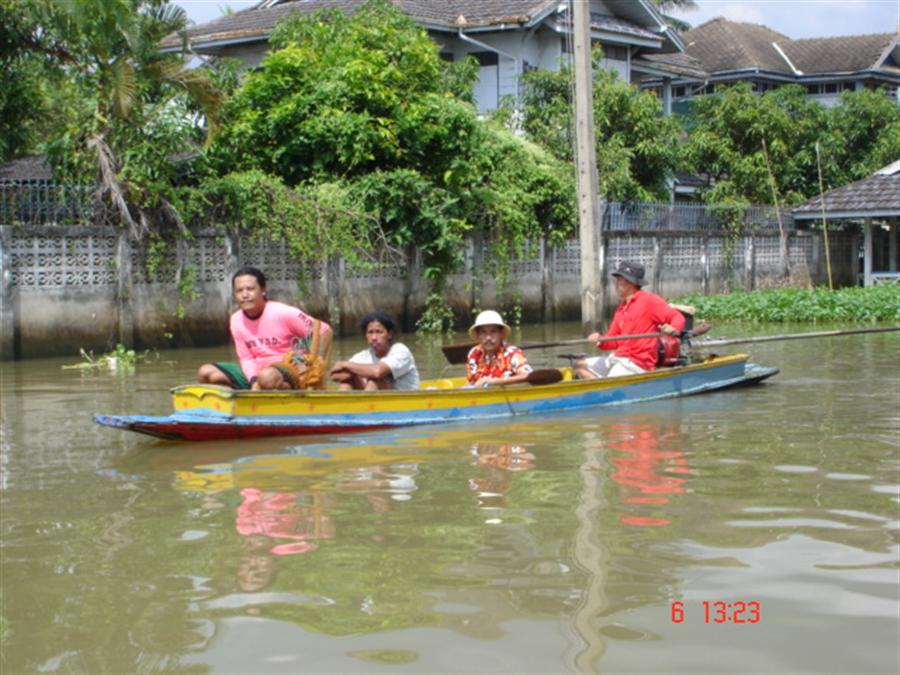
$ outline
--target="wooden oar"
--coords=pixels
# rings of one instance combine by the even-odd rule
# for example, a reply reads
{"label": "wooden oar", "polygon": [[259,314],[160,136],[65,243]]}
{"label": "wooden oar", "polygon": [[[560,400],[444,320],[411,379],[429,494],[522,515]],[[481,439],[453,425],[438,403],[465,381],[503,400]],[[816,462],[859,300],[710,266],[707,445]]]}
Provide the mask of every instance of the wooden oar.
{"label": "wooden oar", "polygon": [[[464,364],[469,351],[480,343],[455,343],[441,346],[447,360],[451,364]],[[596,344],[586,338],[573,339],[540,343],[528,343],[517,345],[523,350],[582,344]],[[609,340],[627,340],[663,337],[663,333],[648,333],[646,334],[620,335],[608,337]]]}
{"label": "wooden oar", "polygon": [[727,338],[696,341],[691,344],[695,348],[701,348],[721,346],[735,344],[766,342],[784,340],[842,336],[849,335],[900,331],[900,326],[889,327],[854,329],[800,333],[742,338]]}
{"label": "wooden oar", "polygon": [[528,373],[524,381],[519,381],[508,383],[504,381],[497,382],[490,385],[491,388],[521,385],[521,384],[540,385],[554,384],[564,379],[564,376],[561,370],[554,368],[547,368],[543,369],[537,369]]}

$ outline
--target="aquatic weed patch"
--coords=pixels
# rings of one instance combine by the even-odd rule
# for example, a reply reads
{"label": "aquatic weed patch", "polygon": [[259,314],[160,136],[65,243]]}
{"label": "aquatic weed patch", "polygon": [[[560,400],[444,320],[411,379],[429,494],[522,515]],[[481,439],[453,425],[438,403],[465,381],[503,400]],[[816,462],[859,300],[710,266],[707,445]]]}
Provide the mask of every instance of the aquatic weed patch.
{"label": "aquatic weed patch", "polygon": [[691,295],[681,298],[679,302],[693,305],[697,311],[697,315],[703,318],[750,322],[840,322],[853,323],[900,322],[900,285],[882,285],[864,288],[855,287],[832,290],[825,288],[804,289],[787,288],[751,291],[709,296]]}

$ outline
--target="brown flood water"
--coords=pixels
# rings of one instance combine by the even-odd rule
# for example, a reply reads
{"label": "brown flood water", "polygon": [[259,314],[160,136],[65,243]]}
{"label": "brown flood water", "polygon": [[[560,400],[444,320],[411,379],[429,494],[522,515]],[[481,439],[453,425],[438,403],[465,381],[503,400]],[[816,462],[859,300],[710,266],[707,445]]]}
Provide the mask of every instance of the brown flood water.
{"label": "brown flood water", "polygon": [[[900,337],[897,333],[750,345],[753,361],[782,369],[769,383],[754,388],[585,413],[476,425],[449,425],[370,434],[195,444],[169,443],[95,426],[92,413],[168,414],[168,387],[190,380],[200,362],[230,357],[228,348],[161,352],[128,375],[60,369],[79,358],[0,363],[0,672],[155,673],[582,673],[824,673],[897,673],[900,668]],[[409,339],[425,378],[443,369],[440,350]],[[578,337],[575,324],[524,329],[517,341]],[[832,326],[746,328],[717,326],[713,336],[836,328]],[[530,355],[536,365],[558,365],[554,350]],[[361,339],[338,344],[339,358],[361,348]]]}

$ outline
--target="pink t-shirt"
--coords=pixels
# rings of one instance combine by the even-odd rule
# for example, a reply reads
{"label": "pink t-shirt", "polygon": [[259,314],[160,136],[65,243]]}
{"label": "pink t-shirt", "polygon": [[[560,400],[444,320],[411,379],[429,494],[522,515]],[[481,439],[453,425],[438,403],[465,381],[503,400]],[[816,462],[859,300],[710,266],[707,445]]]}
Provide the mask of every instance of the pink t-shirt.
{"label": "pink t-shirt", "polygon": [[[284,354],[292,349],[294,338],[305,338],[310,335],[314,319],[297,308],[275,301],[267,301],[261,314],[256,319],[251,319],[241,310],[234,313],[230,321],[230,329],[241,368],[248,380],[256,377],[262,368],[281,361]],[[323,335],[331,330],[327,323],[321,322],[320,331]]]}

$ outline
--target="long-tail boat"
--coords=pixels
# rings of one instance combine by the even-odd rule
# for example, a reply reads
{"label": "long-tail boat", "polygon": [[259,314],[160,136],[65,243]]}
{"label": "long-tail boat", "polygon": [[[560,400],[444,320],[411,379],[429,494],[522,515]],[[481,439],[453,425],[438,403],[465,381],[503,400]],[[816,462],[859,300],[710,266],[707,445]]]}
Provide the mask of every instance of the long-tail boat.
{"label": "long-tail boat", "polygon": [[97,415],[93,418],[98,424],[163,438],[193,441],[360,431],[449,422],[502,419],[692,395],[760,382],[779,370],[748,363],[746,354],[702,357],[685,366],[667,367],[632,376],[587,380],[573,379],[569,368],[536,371],[528,383],[484,388],[465,387],[465,378],[448,378],[422,381],[420,389],[412,391],[247,391],[212,385],[187,384],[172,389],[174,412],[166,417]]}

